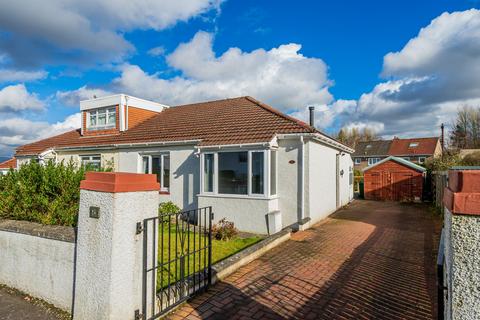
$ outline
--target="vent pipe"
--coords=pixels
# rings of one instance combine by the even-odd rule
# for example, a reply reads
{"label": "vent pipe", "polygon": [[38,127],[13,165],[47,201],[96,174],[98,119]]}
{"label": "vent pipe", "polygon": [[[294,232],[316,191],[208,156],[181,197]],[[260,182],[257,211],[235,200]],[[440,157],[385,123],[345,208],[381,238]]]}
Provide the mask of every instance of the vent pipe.
{"label": "vent pipe", "polygon": [[315,117],[314,113],[315,107],[313,106],[309,106],[309,123],[311,127],[315,127],[315,122],[314,115]]}

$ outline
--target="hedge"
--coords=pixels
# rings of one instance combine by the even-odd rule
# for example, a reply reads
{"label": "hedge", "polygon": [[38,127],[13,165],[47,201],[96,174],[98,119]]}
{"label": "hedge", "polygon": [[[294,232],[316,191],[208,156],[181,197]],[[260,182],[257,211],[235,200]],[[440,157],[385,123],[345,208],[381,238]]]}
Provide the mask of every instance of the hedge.
{"label": "hedge", "polygon": [[79,203],[80,189],[80,181],[84,179],[85,172],[92,169],[84,166],[78,167],[73,163],[63,164],[65,163],[56,164],[52,162],[42,165],[33,161],[27,164],[22,165],[18,171],[12,170],[5,175],[0,176],[0,218],[35,222],[47,225],[52,225],[75,226],[77,222]]}

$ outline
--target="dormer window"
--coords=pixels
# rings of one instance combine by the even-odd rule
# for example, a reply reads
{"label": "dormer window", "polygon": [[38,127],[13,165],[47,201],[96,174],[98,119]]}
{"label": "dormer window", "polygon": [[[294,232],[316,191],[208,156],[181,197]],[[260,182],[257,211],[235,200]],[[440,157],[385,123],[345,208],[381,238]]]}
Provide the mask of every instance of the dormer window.
{"label": "dormer window", "polygon": [[101,108],[88,111],[88,124],[87,126],[88,130],[98,130],[111,129],[116,127],[116,107],[108,107],[104,108]]}
{"label": "dormer window", "polygon": [[366,149],[368,149],[372,148],[372,145],[368,144],[366,147]]}
{"label": "dormer window", "polygon": [[410,148],[413,148],[418,147],[419,143],[417,142],[411,142],[409,145]]}

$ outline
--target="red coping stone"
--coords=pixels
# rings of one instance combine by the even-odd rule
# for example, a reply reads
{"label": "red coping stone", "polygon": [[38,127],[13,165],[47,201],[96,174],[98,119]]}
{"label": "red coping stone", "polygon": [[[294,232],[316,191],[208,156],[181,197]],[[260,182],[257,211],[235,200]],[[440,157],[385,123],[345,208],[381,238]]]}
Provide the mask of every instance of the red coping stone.
{"label": "red coping stone", "polygon": [[445,188],[443,202],[446,208],[451,212],[455,214],[480,215],[480,170],[467,170],[463,171],[459,170],[451,170],[449,173],[449,187]]}
{"label": "red coping stone", "polygon": [[156,175],[152,174],[121,173],[121,172],[87,172],[85,180],[81,181],[80,189],[86,190],[115,193],[120,192],[160,191],[160,186],[157,180]]}
{"label": "red coping stone", "polygon": [[480,170],[450,170],[449,173],[449,188],[454,192],[471,192],[476,193],[480,192]]}

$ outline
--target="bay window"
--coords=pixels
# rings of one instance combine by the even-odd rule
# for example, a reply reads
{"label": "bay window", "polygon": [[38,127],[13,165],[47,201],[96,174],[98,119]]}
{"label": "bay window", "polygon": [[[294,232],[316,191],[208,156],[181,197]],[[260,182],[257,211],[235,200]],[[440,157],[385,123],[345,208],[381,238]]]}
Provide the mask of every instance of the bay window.
{"label": "bay window", "polygon": [[148,174],[155,174],[159,183],[161,187],[161,191],[169,191],[170,183],[170,154],[161,154],[159,155],[148,155],[142,156],[141,167],[141,172]]}
{"label": "bay window", "polygon": [[222,152],[218,154],[218,192],[222,194],[248,194],[248,152]]}
{"label": "bay window", "polygon": [[258,197],[272,195],[276,195],[277,183],[277,160],[275,151],[261,150],[254,150],[250,151],[228,151],[202,154],[201,162],[202,182],[201,180],[202,193],[207,194],[232,195]]}
{"label": "bay window", "polygon": [[101,108],[88,111],[88,121],[87,128],[90,130],[100,130],[114,128],[116,127],[116,107],[109,107],[105,108]]}

